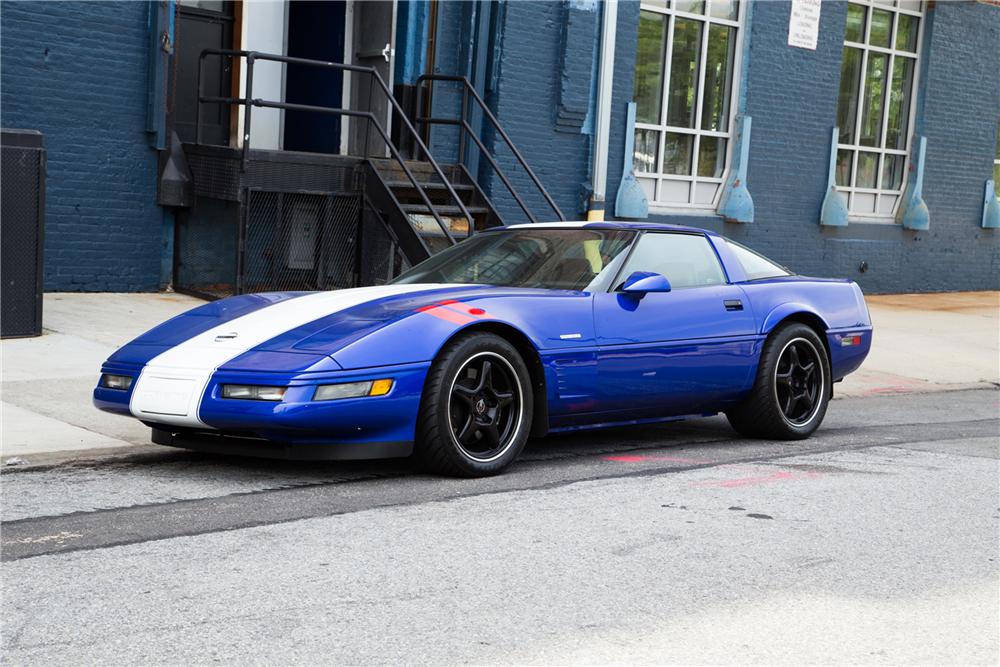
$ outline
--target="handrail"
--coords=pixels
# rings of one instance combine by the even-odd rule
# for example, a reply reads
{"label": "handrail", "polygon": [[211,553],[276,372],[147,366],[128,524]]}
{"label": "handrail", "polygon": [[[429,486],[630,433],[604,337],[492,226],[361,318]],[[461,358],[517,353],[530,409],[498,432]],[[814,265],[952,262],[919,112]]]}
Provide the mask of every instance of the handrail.
{"label": "handrail", "polygon": [[466,132],[476,142],[482,154],[486,157],[510,192],[532,222],[538,222],[535,218],[480,140],[477,134],[465,118],[470,93],[495,130],[499,134],[539,191],[560,220],[565,221],[565,217],[561,211],[492,112],[466,76],[433,74],[424,74],[417,78],[416,85],[419,91],[423,82],[446,81],[463,83],[461,120],[417,116],[417,123],[456,125],[460,127],[460,147],[459,162],[464,161],[464,137]]}
{"label": "handrail", "polygon": [[[372,112],[280,102],[272,102],[252,97],[253,72],[254,62],[258,60],[325,68],[369,74],[377,82],[387,98],[392,109],[397,113],[438,176],[468,222],[469,234],[474,233],[474,219],[410,121],[377,70],[373,67],[314,60],[249,51],[222,49],[204,49],[199,56],[197,78],[198,103],[196,110],[196,142],[201,144],[201,129],[200,116],[202,103],[214,103],[244,106],[244,128],[241,163],[244,172],[249,158],[251,111],[254,106],[281,109],[333,114],[367,119],[368,127],[374,126],[381,136],[387,147],[451,244],[457,243],[422,186],[418,182],[376,116]],[[202,67],[205,57],[210,55],[245,58],[247,62],[247,71],[244,98],[223,98],[202,96]]]}

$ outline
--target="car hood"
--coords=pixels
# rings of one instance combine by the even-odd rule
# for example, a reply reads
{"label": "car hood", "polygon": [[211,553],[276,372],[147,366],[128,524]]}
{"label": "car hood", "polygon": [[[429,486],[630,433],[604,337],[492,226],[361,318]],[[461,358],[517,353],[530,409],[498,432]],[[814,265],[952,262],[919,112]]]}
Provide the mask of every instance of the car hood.
{"label": "car hood", "polygon": [[146,363],[167,357],[173,360],[201,359],[219,369],[246,370],[262,367],[303,371],[313,367],[329,367],[297,355],[331,359],[340,350],[391,326],[397,333],[388,344],[394,347],[406,346],[416,338],[440,338],[441,342],[456,329],[479,319],[490,319],[490,314],[480,305],[501,297],[538,298],[566,295],[582,296],[582,293],[475,285],[397,284],[323,292],[292,292],[249,295],[220,300],[192,310],[153,329],[118,351],[110,361]]}

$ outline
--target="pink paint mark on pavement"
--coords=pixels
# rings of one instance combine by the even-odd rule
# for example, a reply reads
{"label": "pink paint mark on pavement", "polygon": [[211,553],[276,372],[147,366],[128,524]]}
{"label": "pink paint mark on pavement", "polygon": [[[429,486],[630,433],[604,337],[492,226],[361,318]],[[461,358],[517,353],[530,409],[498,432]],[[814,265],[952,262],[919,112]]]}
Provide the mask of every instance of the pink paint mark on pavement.
{"label": "pink paint mark on pavement", "polygon": [[696,484],[693,486],[704,487],[737,488],[739,487],[760,485],[785,481],[815,478],[821,476],[817,473],[813,472],[802,472],[780,471],[769,475],[718,480],[712,480]]}
{"label": "pink paint mark on pavement", "polygon": [[690,464],[708,464],[714,462],[709,460],[687,458],[683,457],[661,456],[637,455],[611,455],[603,457],[604,460],[613,462],[628,463],[639,463],[657,461],[663,461]]}

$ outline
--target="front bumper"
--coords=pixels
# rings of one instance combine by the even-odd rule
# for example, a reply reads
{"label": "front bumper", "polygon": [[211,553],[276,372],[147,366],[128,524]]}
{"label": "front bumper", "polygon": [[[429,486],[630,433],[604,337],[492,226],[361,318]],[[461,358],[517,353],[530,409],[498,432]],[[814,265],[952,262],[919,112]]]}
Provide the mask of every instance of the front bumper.
{"label": "front bumper", "polygon": [[413,450],[413,442],[348,442],[299,444],[234,435],[218,432],[200,432],[180,431],[154,426],[152,430],[152,443],[207,453],[302,461],[333,460],[357,460],[399,458],[410,456]]}
{"label": "front bumper", "polygon": [[[154,429],[154,442],[204,451],[302,459],[357,459],[405,456],[410,453],[415,435],[416,420],[429,363],[420,363],[346,371],[315,373],[289,373],[234,371],[216,371],[209,380],[197,403],[197,420],[205,426],[192,426],[190,417],[175,419],[170,416],[136,412],[130,408],[131,392],[96,387],[93,402],[102,410],[135,416]],[[390,377],[395,384],[387,395],[324,401],[312,401],[316,387],[323,384],[372,380]],[[263,385],[288,387],[282,401],[271,401],[222,398],[221,384]],[[132,369],[136,377],[142,369]],[[320,454],[319,448],[331,450]]]}

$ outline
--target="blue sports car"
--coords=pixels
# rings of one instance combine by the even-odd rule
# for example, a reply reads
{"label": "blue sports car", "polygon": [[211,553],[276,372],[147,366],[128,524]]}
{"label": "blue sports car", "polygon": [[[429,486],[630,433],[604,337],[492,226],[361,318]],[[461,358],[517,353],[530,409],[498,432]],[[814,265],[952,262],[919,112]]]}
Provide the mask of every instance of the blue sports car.
{"label": "blue sports car", "polygon": [[733,241],[701,229],[653,224],[605,222],[518,225],[480,233],[418,265],[386,285],[325,292],[286,292],[243,295],[205,304],[160,325],[116,351],[104,364],[93,401],[100,409],[133,416],[152,428],[154,443],[204,451],[302,459],[360,459],[416,455],[428,468],[451,475],[476,476],[498,473],[516,459],[529,437],[561,431],[724,414],[741,435],[775,439],[802,439],[813,433],[823,420],[834,383],[859,367],[871,347],[872,325],[861,290],[851,281],[801,277]]}

